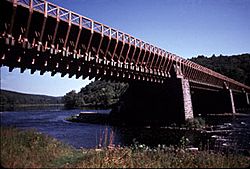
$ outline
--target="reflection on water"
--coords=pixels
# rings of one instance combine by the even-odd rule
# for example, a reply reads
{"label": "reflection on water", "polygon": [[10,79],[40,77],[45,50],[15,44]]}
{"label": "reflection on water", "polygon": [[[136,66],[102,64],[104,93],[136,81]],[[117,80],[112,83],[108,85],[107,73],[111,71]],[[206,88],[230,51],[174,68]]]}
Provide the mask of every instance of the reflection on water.
{"label": "reflection on water", "polygon": [[[103,125],[83,123],[74,123],[66,121],[65,118],[66,118],[79,113],[83,110],[61,110],[55,109],[53,110],[28,111],[8,112],[1,112],[1,126],[14,126],[23,129],[29,129],[34,128],[38,131],[49,135],[77,148],[83,147],[86,148],[93,148],[98,146],[98,144],[105,146],[111,142],[116,145],[130,145],[136,143],[145,144],[149,146],[157,146],[158,144],[171,145],[179,145],[182,138],[188,138],[188,143],[193,146],[207,148],[205,147],[208,143],[212,146],[218,145],[221,146],[218,140],[220,139],[225,141],[224,143],[230,144],[225,139],[229,140],[233,138],[236,143],[242,147],[239,148],[250,149],[250,137],[249,129],[250,123],[249,117],[243,119],[239,118],[230,123],[231,128],[227,133],[217,132],[214,130],[223,129],[223,126],[216,125],[212,131],[205,134],[194,130],[177,130],[162,128],[138,127],[114,127],[107,125]],[[108,113],[110,110],[84,110],[91,112]],[[224,120],[221,124],[225,124]],[[206,140],[210,138],[210,142]]]}

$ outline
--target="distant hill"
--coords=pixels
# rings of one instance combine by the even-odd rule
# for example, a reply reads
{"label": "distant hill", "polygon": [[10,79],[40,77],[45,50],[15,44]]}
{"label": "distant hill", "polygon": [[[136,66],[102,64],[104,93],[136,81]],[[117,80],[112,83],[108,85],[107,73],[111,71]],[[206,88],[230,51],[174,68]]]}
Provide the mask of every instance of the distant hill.
{"label": "distant hill", "polygon": [[40,106],[52,104],[61,104],[61,97],[57,97],[42,95],[28,94],[11,91],[3,90],[1,88],[0,93],[0,109],[1,111],[8,110],[12,110],[16,107],[18,107],[28,105],[38,105]]}
{"label": "distant hill", "polygon": [[198,64],[202,65],[215,71],[231,78],[235,80],[250,86],[250,54],[246,53],[246,54],[235,55],[229,56],[222,56],[224,55],[217,56],[213,55],[210,57],[208,57],[201,55],[196,58],[191,58],[190,60]]}

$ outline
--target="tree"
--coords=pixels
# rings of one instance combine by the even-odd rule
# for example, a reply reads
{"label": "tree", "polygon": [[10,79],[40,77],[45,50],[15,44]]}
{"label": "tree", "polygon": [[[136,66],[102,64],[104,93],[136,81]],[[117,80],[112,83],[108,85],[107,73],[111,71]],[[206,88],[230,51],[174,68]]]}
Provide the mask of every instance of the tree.
{"label": "tree", "polygon": [[75,90],[73,90],[67,93],[66,94],[63,98],[63,102],[65,107],[68,108],[73,108],[77,106],[76,103],[77,99],[77,95]]}
{"label": "tree", "polygon": [[116,103],[117,103],[121,95],[126,89],[128,85],[123,83],[114,83],[103,81],[94,81],[89,84],[81,89],[79,93],[77,93],[74,91],[72,91],[68,93],[64,96],[64,103],[66,108],[87,107],[93,106],[94,107],[99,107],[106,108],[110,107]]}

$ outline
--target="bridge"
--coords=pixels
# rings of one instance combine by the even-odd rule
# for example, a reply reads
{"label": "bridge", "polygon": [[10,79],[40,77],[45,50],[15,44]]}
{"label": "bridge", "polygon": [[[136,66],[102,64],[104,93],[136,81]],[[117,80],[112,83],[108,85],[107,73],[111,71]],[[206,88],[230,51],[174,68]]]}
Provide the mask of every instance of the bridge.
{"label": "bridge", "polygon": [[9,71],[19,67],[22,74],[26,69],[30,69],[32,74],[38,70],[42,76],[45,72],[51,72],[51,77],[60,72],[62,77],[68,74],[69,78],[73,76],[84,79],[88,77],[103,80],[126,82],[130,84],[129,90],[124,98],[124,104],[116,108],[118,112],[125,114],[129,112],[137,113],[142,112],[143,116],[149,115],[147,119],[152,119],[152,110],[160,115],[158,119],[166,118],[164,114],[175,111],[177,119],[187,119],[192,118],[200,113],[219,112],[225,112],[236,113],[236,108],[249,107],[249,99],[250,87],[243,84],[221,74],[162,49],[137,38],[81,15],[44,0],[2,0],[0,3],[0,65],[9,67]]}

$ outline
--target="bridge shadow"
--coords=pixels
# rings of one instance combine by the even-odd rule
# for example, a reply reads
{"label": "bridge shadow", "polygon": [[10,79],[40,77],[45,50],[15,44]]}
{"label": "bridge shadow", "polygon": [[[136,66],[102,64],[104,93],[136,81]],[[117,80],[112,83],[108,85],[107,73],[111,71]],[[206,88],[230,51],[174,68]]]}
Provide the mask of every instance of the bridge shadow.
{"label": "bridge shadow", "polygon": [[[124,124],[133,125],[156,126],[167,126],[175,124],[180,125],[185,122],[185,113],[183,105],[183,94],[181,88],[181,83],[180,79],[174,78],[170,78],[162,84],[140,81],[130,82],[127,91],[121,96],[120,100],[113,108],[110,114],[111,121],[119,125]],[[230,93],[225,89],[202,89],[191,87],[191,96],[193,112],[193,117],[205,117],[210,114],[233,114],[232,109],[232,100],[230,97]],[[240,113],[247,113],[250,107],[246,102],[246,99],[244,93],[234,93],[233,91],[234,105],[236,109],[236,113],[239,113],[238,111],[242,110]]]}
{"label": "bridge shadow", "polygon": [[181,85],[177,81],[169,80],[163,84],[146,82],[133,82],[129,83],[129,86],[126,92],[121,96],[120,100],[113,108],[110,114],[113,120],[118,123],[122,123],[132,125],[140,125],[161,126],[173,124],[173,123],[180,124],[184,121],[184,118],[182,104],[181,90],[176,90],[176,86]]}

